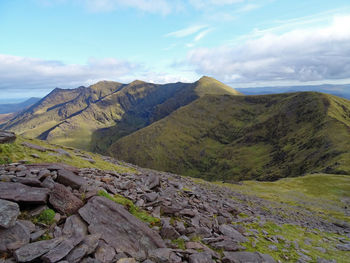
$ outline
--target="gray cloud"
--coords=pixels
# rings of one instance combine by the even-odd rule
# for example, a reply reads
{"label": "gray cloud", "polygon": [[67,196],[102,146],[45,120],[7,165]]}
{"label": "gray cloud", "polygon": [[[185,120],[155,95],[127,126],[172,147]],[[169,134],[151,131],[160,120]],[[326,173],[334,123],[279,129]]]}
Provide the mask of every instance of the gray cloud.
{"label": "gray cloud", "polygon": [[238,45],[232,46],[223,46],[215,48],[199,48],[191,50],[188,55],[188,63],[193,66],[198,74],[212,75],[229,83],[277,82],[290,81],[297,81],[302,82],[328,80],[337,80],[350,78],[350,32],[347,27],[350,23],[350,16],[345,16],[341,17],[335,17],[333,21],[330,25],[319,28],[313,28],[294,30],[280,34],[272,33],[268,31],[258,38],[253,39],[249,39]]}

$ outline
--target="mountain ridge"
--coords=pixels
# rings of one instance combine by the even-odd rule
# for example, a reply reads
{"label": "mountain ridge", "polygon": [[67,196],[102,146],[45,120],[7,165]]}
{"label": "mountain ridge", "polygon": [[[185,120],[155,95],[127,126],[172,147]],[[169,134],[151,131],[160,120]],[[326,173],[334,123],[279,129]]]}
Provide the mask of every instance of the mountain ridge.
{"label": "mountain ridge", "polygon": [[[213,96],[207,95],[188,105],[177,110],[165,118],[146,127],[115,142],[110,149],[110,154],[117,158],[143,166],[166,171],[204,178],[208,180],[236,180],[249,179],[272,180],[283,177],[301,175],[307,172],[326,172],[350,174],[350,165],[349,161],[350,145],[347,139],[350,135],[350,101],[330,95],[311,92],[253,96]],[[332,129],[338,130],[336,134]]]}
{"label": "mountain ridge", "polygon": [[[239,95],[239,93],[227,86],[209,77],[204,77],[194,83],[185,83],[157,84],[135,81],[128,84],[106,81],[101,81],[88,87],[80,87],[76,89],[56,89],[26,111],[18,115],[8,122],[1,126],[5,129],[14,131],[25,136],[39,138],[66,145],[103,152],[106,144],[110,144],[110,136],[105,136],[105,132],[114,134],[118,123],[124,129],[118,133],[117,138],[134,131],[166,116],[174,110],[193,101],[206,93],[221,94],[230,93]],[[98,132],[102,131],[102,137]],[[102,141],[107,138],[106,142]]]}

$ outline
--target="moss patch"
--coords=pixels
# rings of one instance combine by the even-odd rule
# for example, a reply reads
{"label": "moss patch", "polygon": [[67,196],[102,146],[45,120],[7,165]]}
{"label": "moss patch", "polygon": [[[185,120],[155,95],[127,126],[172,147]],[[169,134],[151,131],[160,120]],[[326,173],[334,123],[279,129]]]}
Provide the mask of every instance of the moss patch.
{"label": "moss patch", "polygon": [[143,210],[138,207],[129,199],[117,194],[113,196],[109,195],[109,194],[102,190],[101,189],[98,193],[99,196],[102,196],[107,198],[117,203],[122,205],[133,215],[139,219],[145,222],[150,224],[152,226],[157,225],[160,223],[160,219],[152,216],[147,212]]}

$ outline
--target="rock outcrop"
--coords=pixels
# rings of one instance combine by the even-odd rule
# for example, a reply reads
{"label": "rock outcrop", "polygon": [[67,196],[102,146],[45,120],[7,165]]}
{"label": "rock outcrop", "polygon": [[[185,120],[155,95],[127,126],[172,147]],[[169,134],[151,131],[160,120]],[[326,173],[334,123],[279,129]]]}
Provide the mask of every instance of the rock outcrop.
{"label": "rock outcrop", "polygon": [[3,143],[11,143],[15,141],[16,137],[15,133],[6,131],[0,130],[0,141],[1,145]]}
{"label": "rock outcrop", "polygon": [[[0,255],[10,262],[94,262],[98,263],[113,262],[173,263],[182,262],[192,263],[235,262],[276,262],[271,256],[255,252],[248,252],[246,246],[254,243],[256,235],[252,229],[247,229],[240,224],[243,220],[247,222],[257,223],[261,220],[282,220],[266,213],[263,209],[254,211],[247,205],[246,196],[234,196],[246,200],[242,203],[232,199],[234,193],[228,189],[210,184],[198,184],[189,179],[177,175],[138,168],[139,173],[120,173],[113,171],[104,171],[92,168],[76,168],[58,164],[34,164],[28,165],[16,163],[0,166]],[[345,227],[325,223],[321,226],[331,228],[339,232],[349,230]],[[347,251],[350,243],[345,240],[340,240],[339,250]],[[283,237],[265,235],[265,237],[277,244]],[[239,213],[245,213],[251,216],[241,219]],[[295,245],[284,240],[287,248]],[[305,260],[306,255],[299,257]]]}

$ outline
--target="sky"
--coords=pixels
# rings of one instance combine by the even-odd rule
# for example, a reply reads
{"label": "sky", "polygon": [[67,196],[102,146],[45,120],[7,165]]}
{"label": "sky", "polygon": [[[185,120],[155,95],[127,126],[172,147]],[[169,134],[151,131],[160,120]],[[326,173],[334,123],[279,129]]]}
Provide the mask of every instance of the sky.
{"label": "sky", "polygon": [[137,79],[156,83],[183,82],[192,82],[204,75],[213,77],[233,87],[246,87],[323,84],[350,84],[350,0],[309,0],[305,1],[287,0],[74,0],[0,0],[0,100],[45,95],[56,87],[67,88],[90,85],[100,80],[110,80],[127,83]]}

